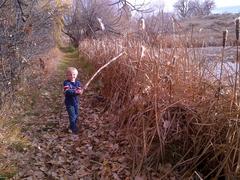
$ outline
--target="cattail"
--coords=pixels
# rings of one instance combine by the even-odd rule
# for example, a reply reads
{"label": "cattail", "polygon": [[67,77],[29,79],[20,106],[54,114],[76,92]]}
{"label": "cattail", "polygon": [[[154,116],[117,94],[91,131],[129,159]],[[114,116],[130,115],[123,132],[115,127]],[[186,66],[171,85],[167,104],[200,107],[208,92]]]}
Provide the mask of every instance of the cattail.
{"label": "cattail", "polygon": [[141,48],[141,58],[143,58],[144,57],[146,48],[142,45]]}
{"label": "cattail", "polygon": [[25,57],[21,56],[22,60],[21,62],[24,63],[28,62],[28,61]]}
{"label": "cattail", "polygon": [[105,29],[105,26],[102,21],[102,19],[97,17],[97,19],[100,25],[102,31],[106,30]]}
{"label": "cattail", "polygon": [[236,22],[236,40],[239,40],[239,25],[240,17],[238,17],[235,22]]}
{"label": "cattail", "polygon": [[228,32],[227,28],[224,32],[223,30],[223,47],[225,47],[227,39]]}
{"label": "cattail", "polygon": [[21,57],[20,56],[19,48],[17,47],[15,47],[15,53],[17,58]]}
{"label": "cattail", "polygon": [[140,21],[140,28],[141,30],[145,30],[145,22],[144,18],[141,18]]}
{"label": "cattail", "polygon": [[172,65],[174,65],[176,61],[176,56],[173,56],[172,63]]}

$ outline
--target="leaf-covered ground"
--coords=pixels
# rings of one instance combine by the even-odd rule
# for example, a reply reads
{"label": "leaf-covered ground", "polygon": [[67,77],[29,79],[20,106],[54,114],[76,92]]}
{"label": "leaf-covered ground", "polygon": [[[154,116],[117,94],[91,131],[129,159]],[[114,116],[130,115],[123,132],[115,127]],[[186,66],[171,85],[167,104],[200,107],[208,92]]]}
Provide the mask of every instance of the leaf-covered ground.
{"label": "leaf-covered ground", "polygon": [[128,179],[131,173],[129,165],[131,164],[128,156],[127,149],[128,144],[123,135],[118,129],[116,124],[112,120],[113,115],[106,113],[101,113],[104,107],[99,99],[91,88],[84,93],[81,98],[80,109],[80,131],[79,135],[73,135],[67,131],[68,123],[68,117],[63,102],[64,98],[62,89],[62,85],[64,78],[64,69],[68,66],[74,66],[79,68],[80,77],[83,83],[87,81],[83,72],[80,68],[81,64],[80,60],[76,51],[67,51],[62,55],[62,59],[58,63],[54,63],[47,68],[47,72],[43,73],[41,80],[28,92],[31,100],[28,105],[32,107],[30,112],[22,112],[21,119],[22,132],[28,142],[28,146],[24,147],[20,146],[18,150],[14,147],[11,154],[7,155],[9,160],[16,163],[15,166],[17,167],[16,174],[12,179],[104,179]]}

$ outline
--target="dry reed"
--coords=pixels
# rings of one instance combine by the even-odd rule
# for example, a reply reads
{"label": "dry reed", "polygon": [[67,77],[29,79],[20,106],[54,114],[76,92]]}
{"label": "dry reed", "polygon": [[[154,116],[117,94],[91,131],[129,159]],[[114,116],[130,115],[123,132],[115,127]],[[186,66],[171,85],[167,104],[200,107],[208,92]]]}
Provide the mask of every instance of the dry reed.
{"label": "dry reed", "polygon": [[[164,179],[173,172],[177,172],[183,177],[189,177],[197,174],[204,179],[211,177],[228,176],[230,177],[239,175],[240,150],[239,131],[239,110],[235,104],[230,108],[234,91],[233,84],[228,83],[228,73],[223,72],[224,66],[224,62],[221,63],[221,78],[218,77],[219,73],[214,69],[218,63],[214,64],[204,60],[204,56],[198,52],[192,54],[186,46],[185,41],[172,39],[167,41],[162,40],[159,46],[150,46],[143,42],[130,37],[121,39],[89,40],[82,41],[80,45],[80,50],[86,54],[91,62],[98,68],[105,64],[105,60],[110,59],[124,50],[127,55],[118,58],[122,59],[116,62],[103,71],[100,76],[103,86],[100,93],[107,98],[110,108],[117,116],[118,123],[125,132],[131,146],[129,150],[132,156],[133,166],[133,174],[138,174],[144,172],[151,176],[152,170]],[[167,171],[163,171],[164,164],[168,164],[169,163],[173,166]],[[170,41],[174,43],[175,47],[167,48]],[[215,91],[220,87],[219,93]]]}

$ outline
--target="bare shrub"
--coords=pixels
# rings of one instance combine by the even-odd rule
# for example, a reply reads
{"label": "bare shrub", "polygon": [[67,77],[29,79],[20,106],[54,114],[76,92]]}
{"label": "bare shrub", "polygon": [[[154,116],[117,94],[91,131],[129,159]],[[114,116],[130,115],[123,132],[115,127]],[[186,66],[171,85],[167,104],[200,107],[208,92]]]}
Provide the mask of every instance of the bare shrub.
{"label": "bare shrub", "polygon": [[57,5],[52,1],[45,0],[41,1],[33,1],[27,0],[23,1],[18,0],[14,1],[0,1],[0,63],[0,109],[7,101],[12,100],[15,93],[18,89],[21,82],[25,77],[24,77],[22,72],[27,68],[31,69],[31,65],[35,64],[30,61],[34,60],[38,60],[35,62],[37,65],[39,62],[37,56],[48,51],[50,49],[55,46],[55,40],[52,34],[55,29],[55,24],[56,16],[60,15],[61,9],[60,5],[57,10]]}

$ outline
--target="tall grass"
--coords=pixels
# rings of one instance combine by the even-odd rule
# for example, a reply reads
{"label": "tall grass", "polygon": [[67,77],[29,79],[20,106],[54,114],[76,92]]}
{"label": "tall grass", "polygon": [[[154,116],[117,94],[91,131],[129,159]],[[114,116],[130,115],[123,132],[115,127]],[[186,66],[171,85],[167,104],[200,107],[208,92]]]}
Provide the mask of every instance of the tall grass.
{"label": "tall grass", "polygon": [[[164,179],[170,173],[177,172],[183,177],[189,177],[195,174],[204,178],[226,176],[232,177],[239,175],[240,149],[239,114],[238,103],[232,101],[234,90],[234,74],[231,72],[226,72],[226,63],[222,64],[221,73],[219,70],[220,61],[207,61],[201,51],[190,52],[185,41],[176,37],[166,41],[162,39],[160,44],[156,46],[150,45],[130,37],[115,39],[108,38],[100,40],[86,40],[80,43],[80,51],[85,54],[97,69],[106,63],[106,61],[123,51],[127,53],[103,71],[100,76],[103,86],[101,90],[101,94],[106,97],[109,108],[118,116],[112,121],[116,121],[124,131],[131,146],[129,150],[132,156],[133,168],[133,174],[145,173],[150,176],[152,170],[160,175]],[[167,171],[163,171],[163,165],[171,163],[172,167]],[[171,48],[164,48],[169,46],[169,42],[172,42]],[[221,87],[219,91],[219,80],[221,83]]]}

